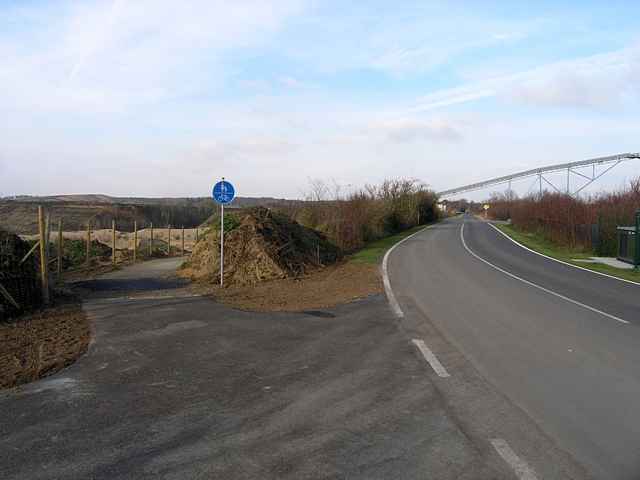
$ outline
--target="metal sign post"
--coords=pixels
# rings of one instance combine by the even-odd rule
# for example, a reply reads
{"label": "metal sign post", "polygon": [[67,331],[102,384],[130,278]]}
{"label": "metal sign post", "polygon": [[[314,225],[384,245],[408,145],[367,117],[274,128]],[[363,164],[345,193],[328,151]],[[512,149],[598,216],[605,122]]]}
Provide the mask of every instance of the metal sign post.
{"label": "metal sign post", "polygon": [[221,204],[221,217],[220,215],[221,220],[220,229],[220,286],[223,287],[224,281],[223,274],[224,276],[224,204]]}
{"label": "metal sign post", "polygon": [[228,182],[222,176],[222,180],[214,185],[213,190],[213,197],[216,202],[220,204],[221,208],[220,231],[220,286],[224,286],[224,205],[232,202],[235,196],[235,190],[232,184]]}
{"label": "metal sign post", "polygon": [[634,241],[635,245],[634,254],[634,259],[635,269],[638,270],[640,266],[640,210],[636,211],[635,224],[635,236]]}

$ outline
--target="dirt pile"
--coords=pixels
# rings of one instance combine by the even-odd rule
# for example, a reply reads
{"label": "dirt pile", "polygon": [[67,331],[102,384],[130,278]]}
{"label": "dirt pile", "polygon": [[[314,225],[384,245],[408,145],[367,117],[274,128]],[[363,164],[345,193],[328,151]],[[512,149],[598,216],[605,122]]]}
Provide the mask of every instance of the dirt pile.
{"label": "dirt pile", "polygon": [[[250,209],[242,219],[239,226],[225,234],[225,252],[224,265],[226,285],[251,285],[266,280],[297,277],[336,262],[341,256],[340,250],[321,233],[303,226],[283,215],[263,207]],[[215,282],[220,268],[220,232],[212,227],[200,240],[196,245],[186,268],[193,279],[210,279]]]}

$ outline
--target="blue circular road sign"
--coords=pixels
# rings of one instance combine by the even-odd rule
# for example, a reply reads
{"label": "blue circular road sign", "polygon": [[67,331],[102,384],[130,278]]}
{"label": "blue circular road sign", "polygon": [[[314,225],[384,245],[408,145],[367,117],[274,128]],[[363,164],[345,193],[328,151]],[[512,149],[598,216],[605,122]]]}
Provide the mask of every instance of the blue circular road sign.
{"label": "blue circular road sign", "polygon": [[215,201],[221,204],[228,204],[234,199],[235,195],[235,190],[232,184],[224,180],[222,180],[214,185],[213,190],[213,197]]}

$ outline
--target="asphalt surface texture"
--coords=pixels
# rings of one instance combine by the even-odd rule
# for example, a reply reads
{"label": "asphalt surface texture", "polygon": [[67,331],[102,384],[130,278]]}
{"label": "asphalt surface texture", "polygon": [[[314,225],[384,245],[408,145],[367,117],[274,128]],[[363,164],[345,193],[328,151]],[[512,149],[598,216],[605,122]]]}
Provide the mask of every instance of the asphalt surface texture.
{"label": "asphalt surface texture", "polygon": [[[570,267],[527,251],[506,238],[488,224],[468,215],[435,225],[398,246],[389,259],[390,283],[405,317],[402,322],[409,335],[431,338],[426,343],[451,375],[450,381],[463,377],[466,363],[460,363],[460,355],[473,366],[473,370],[502,395],[509,408],[517,408],[533,421],[542,437],[548,437],[560,453],[565,451],[569,464],[578,467],[571,475],[605,479],[640,479],[640,286]],[[530,432],[518,434],[516,421],[512,422],[505,417],[505,428],[513,424],[513,429],[504,433],[504,438],[534,470],[538,478],[553,478],[570,470],[545,471],[545,453],[536,452],[529,440]],[[445,398],[458,398],[452,381],[439,385]],[[490,424],[495,415],[489,408],[485,422]],[[459,408],[474,408],[475,402],[468,401]],[[430,332],[435,329],[445,340],[441,342]],[[464,247],[462,237],[471,253]]]}
{"label": "asphalt surface texture", "polygon": [[[85,296],[84,307],[94,323],[94,337],[89,352],[66,370],[31,384],[0,392],[0,479],[15,479],[521,479],[638,478],[638,417],[632,403],[637,396],[637,374],[633,369],[635,335],[633,285],[618,285],[602,290],[594,275],[547,261],[518,247],[483,223],[467,218],[464,234],[468,247],[503,268],[560,291],[599,309],[609,309],[604,295],[613,295],[618,308],[611,312],[633,323],[624,324],[512,278],[472,256],[461,244],[461,218],[437,224],[399,245],[389,257],[390,282],[404,314],[398,319],[382,295],[324,310],[295,313],[257,313],[238,311],[194,294],[174,274],[180,259],[148,261],[75,286]],[[437,357],[449,376],[438,376],[418,341]]]}
{"label": "asphalt surface texture", "polygon": [[[512,469],[473,427],[477,409],[466,419],[437,387],[435,376],[390,311],[385,298],[380,295],[327,310],[296,313],[260,314],[232,310],[207,298],[194,296],[172,275],[180,261],[171,259],[146,262],[75,286],[87,296],[84,305],[94,324],[94,338],[89,352],[70,367],[50,377],[0,393],[0,479],[21,479],[408,479],[423,478],[438,479],[515,478]],[[519,427],[526,432],[534,428],[524,420]],[[469,388],[486,392],[482,382]]]}

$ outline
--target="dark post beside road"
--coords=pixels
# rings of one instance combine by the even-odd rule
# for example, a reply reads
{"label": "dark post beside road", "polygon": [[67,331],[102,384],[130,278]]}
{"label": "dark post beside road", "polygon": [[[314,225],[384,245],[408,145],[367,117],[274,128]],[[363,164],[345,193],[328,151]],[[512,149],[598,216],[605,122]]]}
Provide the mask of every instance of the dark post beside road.
{"label": "dark post beside road", "polygon": [[86,241],[86,261],[87,267],[90,263],[90,259],[91,251],[90,253],[91,245],[91,226],[90,222],[87,222]]}
{"label": "dark post beside road", "polygon": [[153,231],[153,224],[151,221],[150,225],[150,229],[149,248],[149,257],[152,257],[153,251],[154,232]]}
{"label": "dark post beside road", "polygon": [[42,206],[38,206],[38,219],[39,235],[40,257],[40,265],[41,283],[43,304],[48,306],[49,302],[48,270],[48,264],[46,242],[46,235],[44,214]]}
{"label": "dark post beside road", "polygon": [[57,244],[58,248],[57,255],[57,279],[60,284],[62,281],[62,268],[63,246],[63,221],[60,217],[58,227],[58,240]]}
{"label": "dark post beside road", "polygon": [[116,263],[116,225],[115,220],[112,220],[112,263],[115,267]]}
{"label": "dark post beside road", "polygon": [[134,229],[133,250],[133,263],[136,263],[137,259],[138,236],[138,234],[137,222],[135,219],[134,221]]}
{"label": "dark post beside road", "polygon": [[638,270],[640,266],[640,210],[636,211],[635,224],[635,231],[634,254],[634,259],[635,269]]}

